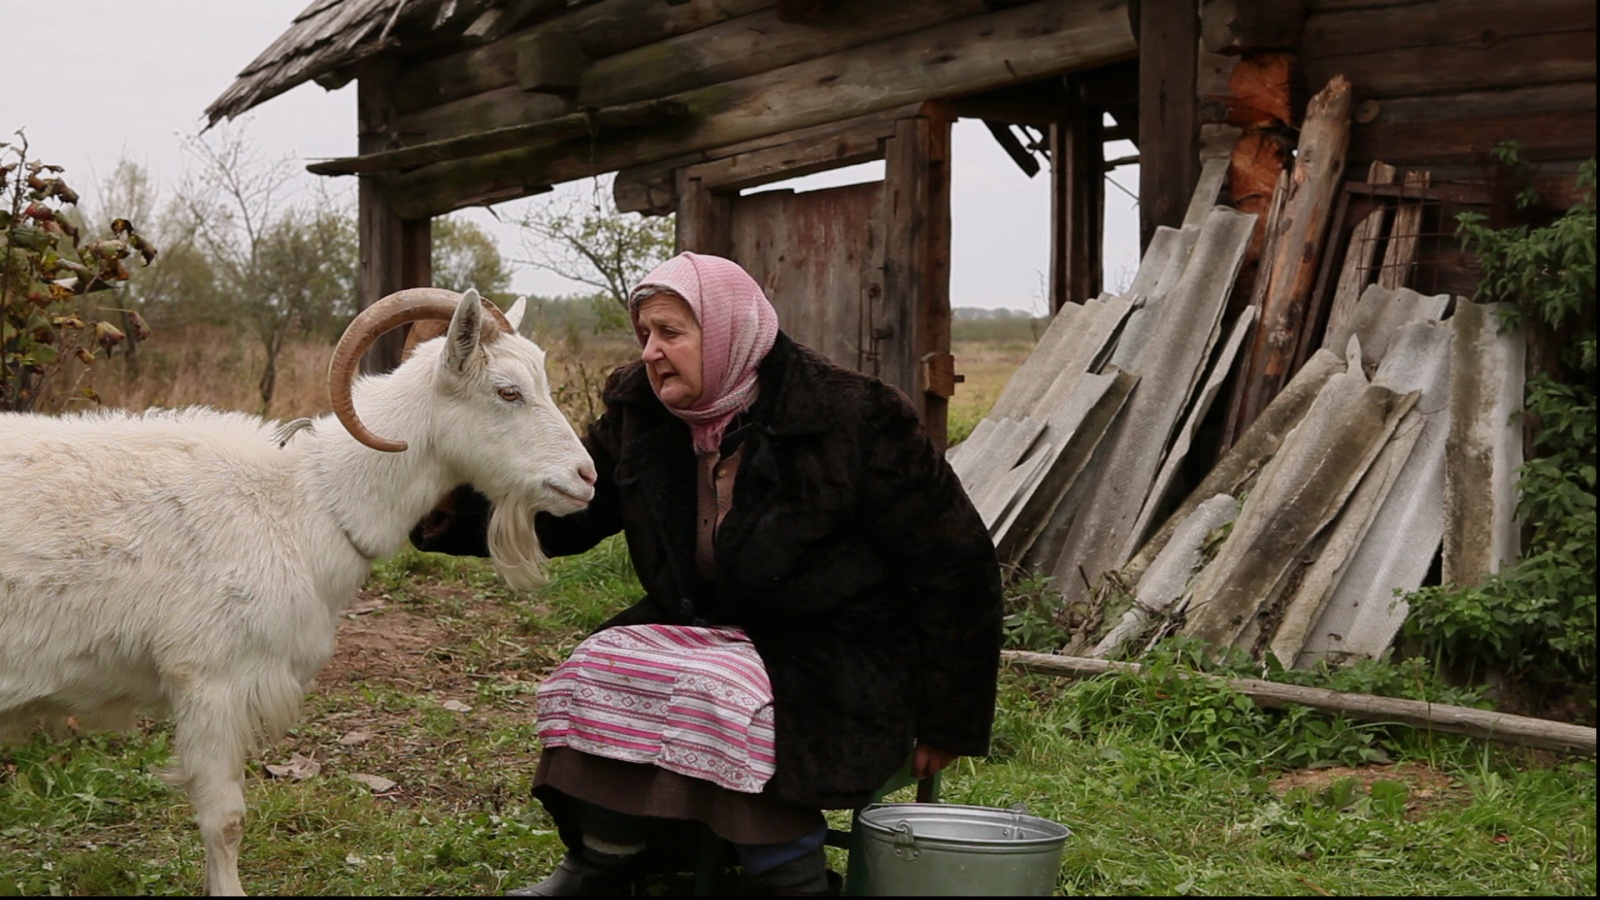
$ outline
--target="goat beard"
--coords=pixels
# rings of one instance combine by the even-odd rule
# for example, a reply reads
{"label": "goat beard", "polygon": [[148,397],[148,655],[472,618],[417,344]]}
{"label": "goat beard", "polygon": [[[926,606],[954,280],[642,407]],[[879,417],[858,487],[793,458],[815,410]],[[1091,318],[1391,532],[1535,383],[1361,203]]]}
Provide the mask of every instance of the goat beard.
{"label": "goat beard", "polygon": [[518,500],[494,503],[487,532],[487,543],[492,563],[497,571],[513,589],[526,591],[542,586],[548,581],[545,571],[548,560],[540,546],[534,526],[534,516],[540,510],[528,500]]}

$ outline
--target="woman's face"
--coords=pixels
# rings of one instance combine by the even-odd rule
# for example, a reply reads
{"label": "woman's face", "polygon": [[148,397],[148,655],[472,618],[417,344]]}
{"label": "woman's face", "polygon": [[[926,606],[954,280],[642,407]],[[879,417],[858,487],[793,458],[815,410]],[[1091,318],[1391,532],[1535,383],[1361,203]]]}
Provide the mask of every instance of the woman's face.
{"label": "woman's face", "polygon": [[652,389],[666,406],[679,409],[691,408],[703,393],[702,346],[702,330],[686,301],[674,293],[663,292],[649,296],[638,304],[636,322],[637,335],[642,347],[641,355]]}

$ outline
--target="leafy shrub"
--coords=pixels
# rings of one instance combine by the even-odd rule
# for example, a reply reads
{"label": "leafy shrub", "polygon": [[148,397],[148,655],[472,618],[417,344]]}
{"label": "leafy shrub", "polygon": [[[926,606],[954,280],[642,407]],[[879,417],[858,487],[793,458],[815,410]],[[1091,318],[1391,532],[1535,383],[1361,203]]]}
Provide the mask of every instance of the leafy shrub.
{"label": "leafy shrub", "polygon": [[[1524,407],[1532,425],[1532,450],[1519,475],[1519,514],[1528,525],[1523,559],[1475,586],[1434,585],[1408,595],[1411,610],[1405,629],[1427,651],[1447,661],[1471,661],[1503,671],[1510,682],[1535,690],[1587,684],[1591,692],[1596,650],[1596,496],[1595,303],[1596,275],[1595,160],[1582,165],[1577,183],[1583,198],[1548,225],[1490,228],[1481,214],[1461,214],[1457,231],[1465,247],[1478,253],[1484,273],[1476,298],[1479,302],[1508,302],[1508,319],[1533,322],[1562,337],[1558,365],[1528,380]],[[1496,153],[1513,168],[1521,166],[1515,145],[1503,145]],[[1519,207],[1528,208],[1539,198],[1527,189],[1518,198]]]}
{"label": "leafy shrub", "polygon": [[[148,334],[143,321],[132,310],[116,310],[130,327],[125,331],[100,315],[107,311],[83,300],[84,296],[112,289],[131,276],[123,262],[136,252],[148,266],[158,251],[127,219],[117,218],[111,223],[112,237],[84,241],[75,207],[80,197],[60,176],[63,169],[28,157],[28,141],[20,133],[17,143],[0,143],[0,410],[30,410],[46,404],[44,386],[48,378],[74,359],[91,366],[99,351],[108,354],[131,334],[136,341]],[[93,390],[85,385],[75,392],[80,399],[97,400]]]}

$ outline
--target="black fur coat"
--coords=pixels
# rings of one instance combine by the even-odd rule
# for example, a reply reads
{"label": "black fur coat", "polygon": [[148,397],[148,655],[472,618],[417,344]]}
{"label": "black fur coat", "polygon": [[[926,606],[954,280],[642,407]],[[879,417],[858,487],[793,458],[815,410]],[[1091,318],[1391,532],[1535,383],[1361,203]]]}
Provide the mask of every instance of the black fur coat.
{"label": "black fur coat", "polygon": [[[994,547],[979,516],[902,393],[874,378],[838,367],[781,334],[759,371],[759,400],[728,432],[722,450],[742,447],[732,506],[715,535],[715,581],[704,580],[695,567],[696,469],[688,428],[653,395],[640,362],[621,367],[607,380],[604,412],[583,439],[598,468],[597,494],[588,509],[562,518],[541,514],[536,527],[547,554],[579,554],[621,529],[646,596],[601,626],[649,623],[732,625],[745,629],[766,665],[775,694],[777,765],[768,793],[822,809],[858,806],[906,761],[914,740],[964,756],[987,754],[998,676],[1002,608],[1000,578]],[[416,541],[423,549],[483,553],[482,495],[475,515],[464,505],[449,532]]]}

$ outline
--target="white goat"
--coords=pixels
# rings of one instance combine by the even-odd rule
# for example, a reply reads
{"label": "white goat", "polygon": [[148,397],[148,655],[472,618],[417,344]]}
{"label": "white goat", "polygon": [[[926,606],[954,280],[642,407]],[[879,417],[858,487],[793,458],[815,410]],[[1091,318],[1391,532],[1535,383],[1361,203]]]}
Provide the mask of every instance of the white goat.
{"label": "white goat", "polygon": [[[520,586],[536,580],[542,559],[531,526],[534,511],[574,512],[593,495],[594,464],[550,396],[541,348],[515,332],[525,304],[504,315],[473,292],[414,289],[388,296],[356,317],[335,352],[329,378],[336,416],[282,426],[250,416],[206,410],[64,416],[0,413],[0,508],[10,524],[0,538],[0,731],[77,716],[85,725],[126,726],[141,707],[171,712],[176,763],[167,778],[187,790],[205,846],[205,888],[212,894],[243,894],[237,871],[244,813],[243,766],[247,755],[292,724],[311,679],[332,653],[337,619],[365,579],[373,560],[401,549],[411,527],[453,486],[470,482],[495,501],[490,546],[502,574]],[[395,371],[352,382],[356,361],[379,335],[408,321],[449,319],[447,335],[422,343]],[[408,443],[379,438],[354,414],[357,402],[373,426]]]}

